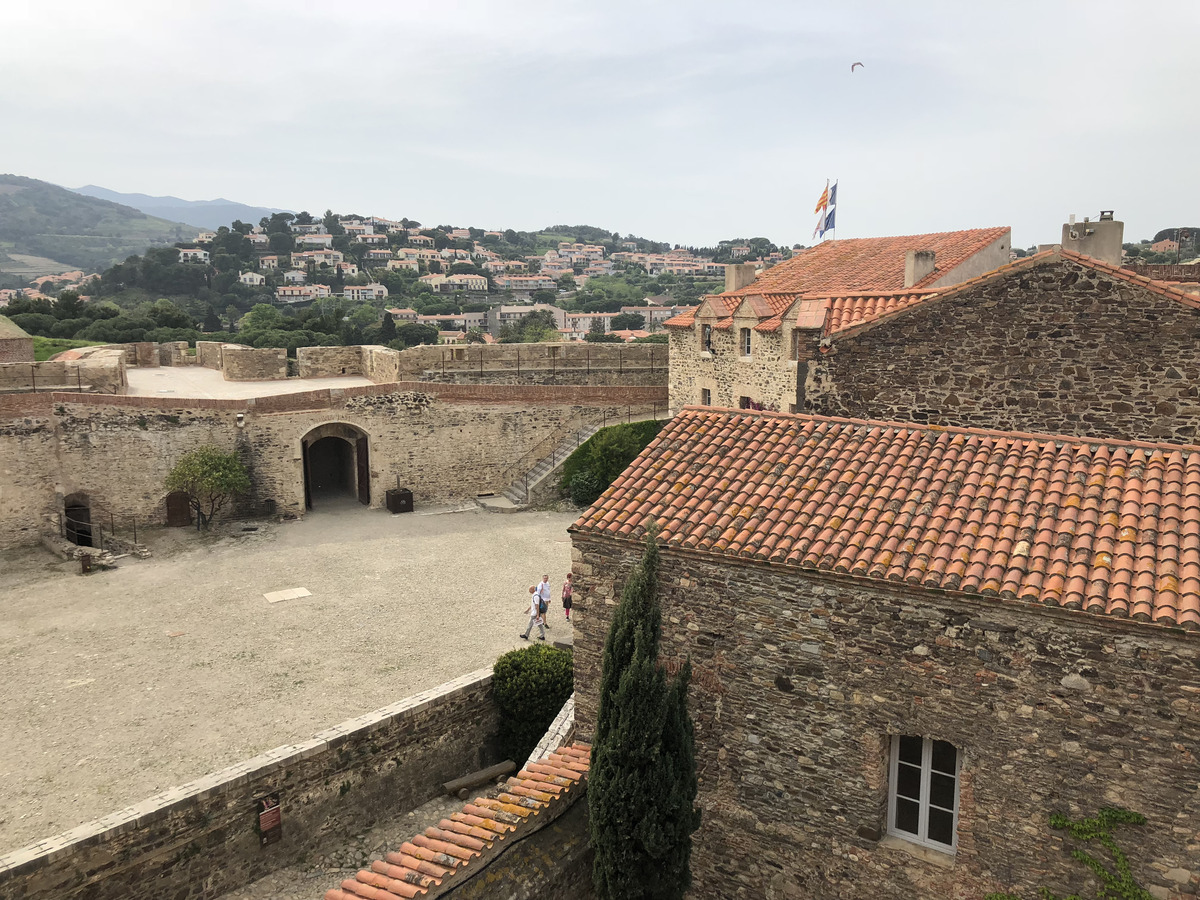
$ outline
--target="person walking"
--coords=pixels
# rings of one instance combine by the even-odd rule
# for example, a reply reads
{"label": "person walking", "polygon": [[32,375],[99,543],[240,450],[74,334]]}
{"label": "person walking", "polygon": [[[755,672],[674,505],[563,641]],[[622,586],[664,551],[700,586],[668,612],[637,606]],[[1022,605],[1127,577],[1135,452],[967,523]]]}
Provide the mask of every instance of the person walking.
{"label": "person walking", "polygon": [[543,579],[537,586],[536,592],[539,600],[542,623],[547,630],[551,627],[546,620],[546,613],[548,609],[551,596],[551,588],[549,582],[549,574],[544,574]]}
{"label": "person walking", "polygon": [[572,573],[568,572],[562,588],[562,604],[564,609],[566,621],[571,622],[572,598],[573,590]]}
{"label": "person walking", "polygon": [[529,640],[530,634],[534,625],[538,626],[540,634],[539,640],[545,641],[545,631],[542,623],[542,619],[540,607],[540,602],[536,586],[529,586],[530,603],[528,609],[529,621],[526,630],[519,636],[525,640]]}

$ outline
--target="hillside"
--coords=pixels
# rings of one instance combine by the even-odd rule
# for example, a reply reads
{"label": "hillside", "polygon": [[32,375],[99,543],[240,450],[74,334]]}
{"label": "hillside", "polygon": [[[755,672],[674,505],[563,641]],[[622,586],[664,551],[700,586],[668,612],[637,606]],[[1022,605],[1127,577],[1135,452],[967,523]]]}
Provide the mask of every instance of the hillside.
{"label": "hillside", "polygon": [[195,238],[198,228],[149,216],[137,210],[101,199],[84,196],[46,182],[20,176],[0,174],[0,272],[27,277],[72,269],[95,270],[104,268],[152,246],[161,246]]}
{"label": "hillside", "polygon": [[72,190],[76,193],[124,205],[153,216],[175,222],[184,222],[208,230],[215,230],[221,226],[229,226],[235,219],[256,225],[260,219],[285,210],[253,206],[222,198],[202,201],[188,201],[172,196],[152,196],[140,193],[122,193],[94,185],[88,185]]}

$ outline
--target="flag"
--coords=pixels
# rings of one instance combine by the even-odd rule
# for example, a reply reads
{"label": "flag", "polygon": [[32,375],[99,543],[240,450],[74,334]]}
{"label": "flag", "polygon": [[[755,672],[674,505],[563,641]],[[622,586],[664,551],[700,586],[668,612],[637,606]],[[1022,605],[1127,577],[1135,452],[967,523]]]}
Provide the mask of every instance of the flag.
{"label": "flag", "polygon": [[824,215],[824,226],[822,234],[826,231],[832,231],[835,227],[835,216],[836,210],[831,209]]}
{"label": "flag", "polygon": [[835,182],[829,192],[828,200],[828,204],[831,208],[836,205],[837,183]]}
{"label": "flag", "polygon": [[822,212],[813,233],[813,237],[816,238],[823,234],[825,230],[826,217],[825,213]]}
{"label": "flag", "polygon": [[814,214],[819,213],[828,207],[830,200],[829,185],[828,180],[826,186],[822,193],[814,210]]}

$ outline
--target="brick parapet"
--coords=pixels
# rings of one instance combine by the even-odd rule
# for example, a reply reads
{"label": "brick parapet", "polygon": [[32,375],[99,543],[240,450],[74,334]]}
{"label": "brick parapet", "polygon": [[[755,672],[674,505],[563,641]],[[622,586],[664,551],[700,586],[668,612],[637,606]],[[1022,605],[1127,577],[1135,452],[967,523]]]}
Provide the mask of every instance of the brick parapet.
{"label": "brick parapet", "polygon": [[[51,900],[83,891],[96,900],[136,900],[166,896],[194,899],[217,897],[274,870],[295,863],[333,835],[357,833],[377,819],[393,817],[440,794],[444,782],[494,762],[493,739],[499,723],[491,689],[492,671],[485,668],[320,732],[308,741],[278,747],[222,770],[164,792],[105,817],[0,856],[0,895],[9,900]],[[253,799],[273,791],[282,794],[283,840],[260,850]]]}

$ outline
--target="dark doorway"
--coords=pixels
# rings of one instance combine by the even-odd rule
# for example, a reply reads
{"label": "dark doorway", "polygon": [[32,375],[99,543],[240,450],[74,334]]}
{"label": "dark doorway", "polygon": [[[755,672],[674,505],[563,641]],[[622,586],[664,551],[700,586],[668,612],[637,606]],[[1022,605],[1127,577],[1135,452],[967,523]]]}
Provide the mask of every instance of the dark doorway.
{"label": "dark doorway", "polygon": [[94,547],[93,541],[89,498],[84,494],[73,494],[64,499],[64,534],[67,540],[79,546]]}
{"label": "dark doorway", "polygon": [[341,423],[329,423],[314,430],[302,440],[302,456],[305,484],[305,507],[313,508],[328,500],[353,497],[366,506],[370,501],[370,474],[368,437],[355,427]]}
{"label": "dark doorway", "polygon": [[166,510],[166,526],[171,527],[184,527],[192,525],[192,512],[188,494],[184,491],[176,491],[167,495],[165,500]]}

